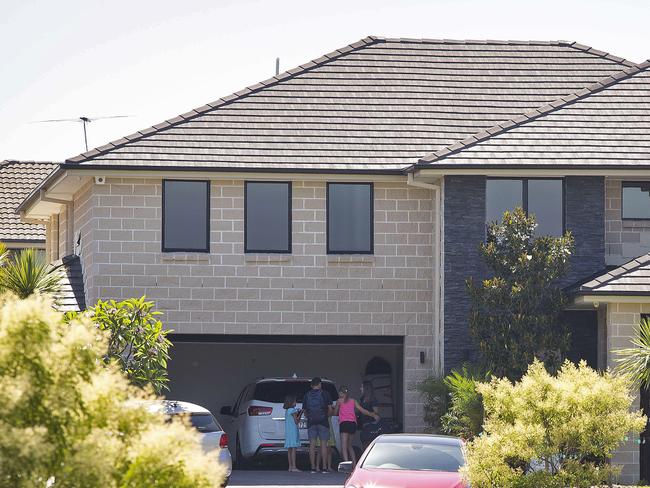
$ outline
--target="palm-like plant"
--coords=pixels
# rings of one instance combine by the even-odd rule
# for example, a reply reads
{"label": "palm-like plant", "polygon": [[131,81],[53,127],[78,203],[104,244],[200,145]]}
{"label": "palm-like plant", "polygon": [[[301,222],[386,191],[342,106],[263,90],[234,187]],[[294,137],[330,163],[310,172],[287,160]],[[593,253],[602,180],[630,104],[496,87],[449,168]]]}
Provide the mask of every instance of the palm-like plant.
{"label": "palm-like plant", "polygon": [[0,248],[0,289],[11,292],[22,299],[36,293],[43,294],[52,294],[59,291],[62,274],[59,267],[50,265],[42,254],[33,249],[25,249],[9,257],[6,249],[3,245],[4,252]]}
{"label": "palm-like plant", "polygon": [[619,373],[629,376],[635,387],[650,388],[650,320],[644,318],[640,322],[635,331],[635,335],[631,342],[634,347],[617,350],[617,360]]}

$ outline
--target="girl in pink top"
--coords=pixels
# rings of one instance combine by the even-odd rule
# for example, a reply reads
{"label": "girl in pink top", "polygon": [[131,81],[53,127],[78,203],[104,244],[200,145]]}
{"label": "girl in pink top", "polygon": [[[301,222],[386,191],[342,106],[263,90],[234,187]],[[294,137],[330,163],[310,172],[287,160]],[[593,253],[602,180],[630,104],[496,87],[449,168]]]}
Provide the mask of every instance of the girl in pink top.
{"label": "girl in pink top", "polygon": [[344,461],[352,461],[353,465],[356,465],[356,456],[352,445],[352,441],[357,430],[357,425],[356,412],[358,411],[365,415],[372,417],[378,420],[379,416],[374,412],[370,412],[362,407],[357,401],[349,396],[349,391],[347,387],[341,386],[339,390],[339,397],[336,404],[334,415],[338,415],[339,419],[339,427],[340,431],[342,456]]}

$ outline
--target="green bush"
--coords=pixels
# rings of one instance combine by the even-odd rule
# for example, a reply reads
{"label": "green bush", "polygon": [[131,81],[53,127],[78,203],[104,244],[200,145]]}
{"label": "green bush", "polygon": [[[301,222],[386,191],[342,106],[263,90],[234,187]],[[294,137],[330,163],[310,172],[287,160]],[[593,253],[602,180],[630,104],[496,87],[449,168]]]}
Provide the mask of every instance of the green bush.
{"label": "green bush", "polygon": [[442,378],[431,377],[420,383],[417,388],[424,397],[425,422],[428,426],[427,430],[432,433],[456,435],[465,439],[471,439],[482,431],[483,409],[481,396],[476,389],[477,381],[484,381],[489,378],[489,374],[483,374],[467,365],[463,365],[460,370],[454,370],[448,375]]}
{"label": "green bush", "polygon": [[587,366],[584,362],[577,366],[566,361],[556,376],[550,375],[541,362],[535,361],[521,380],[514,384],[506,379],[495,379],[488,383],[479,383],[476,388],[482,396],[485,409],[484,433],[467,444],[468,463],[464,473],[473,488],[585,488],[606,484],[617,469],[609,464],[613,452],[625,439],[629,432],[638,433],[645,427],[646,418],[639,412],[630,410],[633,402],[629,382],[626,378],[605,373],[601,374]]}
{"label": "green bush", "polygon": [[194,487],[204,488],[220,486],[224,473],[214,457],[203,453],[198,433],[181,421],[167,422],[161,415],[148,412],[140,403],[154,398],[144,390],[132,386],[114,364],[106,364],[102,361],[107,345],[107,336],[84,317],[79,317],[66,324],[47,299],[37,295],[21,301],[5,295],[0,301],[0,434],[0,488],[65,487],[103,488]]}
{"label": "green bush", "polygon": [[[169,330],[164,330],[162,322],[156,318],[162,313],[153,311],[154,304],[143,297],[128,299],[120,302],[99,300],[96,305],[81,314],[88,317],[101,330],[109,334],[107,353],[103,356],[105,362],[116,362],[132,383],[137,386],[150,385],[158,395],[165,389],[168,381],[167,366],[171,344],[167,337]],[[79,317],[79,313],[72,312],[65,315],[68,321]]]}
{"label": "green bush", "polygon": [[21,298],[26,298],[34,293],[47,294],[53,295],[60,290],[60,285],[63,275],[59,267],[53,266],[47,262],[44,254],[34,249],[24,249],[12,255],[8,253],[4,245],[0,244],[0,289],[14,294]]}

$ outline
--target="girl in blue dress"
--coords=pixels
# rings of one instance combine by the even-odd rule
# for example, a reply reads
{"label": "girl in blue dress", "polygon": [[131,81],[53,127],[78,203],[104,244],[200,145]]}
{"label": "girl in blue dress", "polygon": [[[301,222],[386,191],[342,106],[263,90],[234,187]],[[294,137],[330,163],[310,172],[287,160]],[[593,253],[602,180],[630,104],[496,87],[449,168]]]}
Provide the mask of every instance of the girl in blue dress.
{"label": "girl in blue dress", "polygon": [[296,408],[296,397],[293,395],[288,395],[285,399],[284,405],[285,411],[285,440],[284,447],[287,449],[288,455],[289,472],[301,472],[296,466],[296,450],[300,445],[299,420],[302,414],[302,410]]}

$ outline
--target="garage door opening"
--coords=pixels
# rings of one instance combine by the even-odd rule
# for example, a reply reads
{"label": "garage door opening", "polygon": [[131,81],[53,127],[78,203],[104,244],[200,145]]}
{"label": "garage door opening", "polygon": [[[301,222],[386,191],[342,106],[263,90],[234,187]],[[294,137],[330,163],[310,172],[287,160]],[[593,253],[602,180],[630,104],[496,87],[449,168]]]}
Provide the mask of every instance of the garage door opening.
{"label": "garage door opening", "polygon": [[169,365],[170,389],[166,396],[171,399],[187,401],[201,405],[209,409],[221,420],[219,413],[222,407],[232,405],[244,387],[260,378],[289,377],[295,375],[308,378],[318,376],[332,380],[338,386],[347,385],[355,398],[359,398],[359,390],[364,379],[373,381],[380,405],[380,414],[385,418],[391,418],[402,425],[403,419],[403,337],[279,336],[251,336],[183,335],[177,334],[169,336],[173,343]]}

